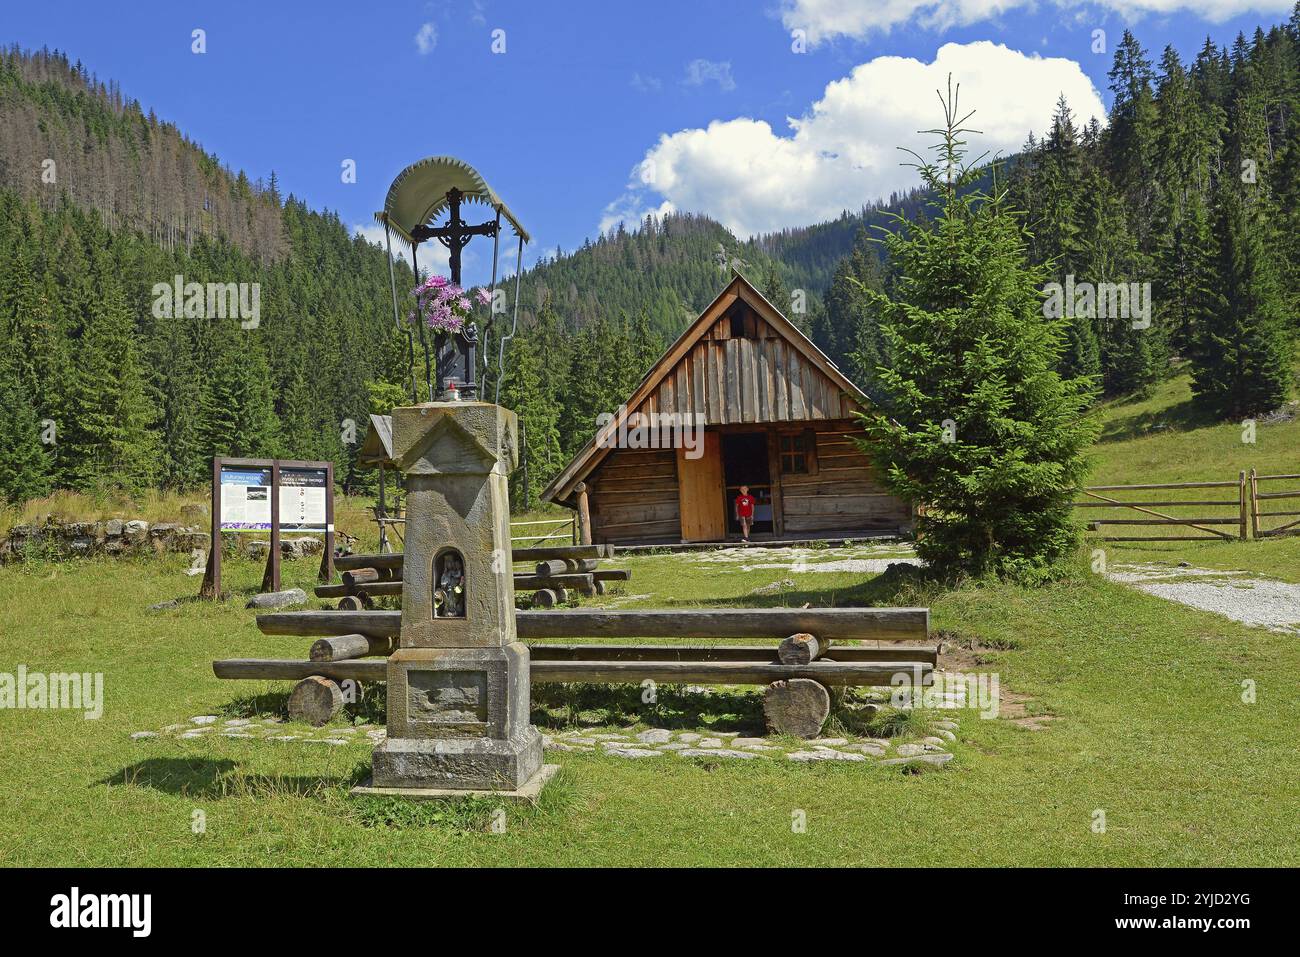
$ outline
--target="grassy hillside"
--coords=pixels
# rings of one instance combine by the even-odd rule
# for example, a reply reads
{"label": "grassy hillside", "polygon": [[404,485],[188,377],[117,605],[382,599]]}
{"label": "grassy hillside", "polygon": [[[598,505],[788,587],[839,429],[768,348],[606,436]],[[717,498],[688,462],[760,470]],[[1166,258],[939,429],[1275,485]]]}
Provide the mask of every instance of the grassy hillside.
{"label": "grassy hillside", "polygon": [[1254,443],[1244,442],[1242,423],[1212,423],[1198,417],[1192,406],[1190,375],[1183,372],[1160,384],[1150,398],[1118,400],[1104,404],[1097,410],[1103,425],[1091,480],[1093,484],[1158,483],[1196,481],[1235,480],[1239,471],[1255,469],[1261,474],[1300,474],[1300,407],[1291,406],[1289,421],[1257,421]]}
{"label": "grassy hillside", "polygon": [[[1300,404],[1293,403],[1283,412],[1290,420],[1257,420],[1253,443],[1243,441],[1243,423],[1209,423],[1197,415],[1191,404],[1190,376],[1180,373],[1160,384],[1150,398],[1106,403],[1097,410],[1103,424],[1100,440],[1095,449],[1090,485],[1110,485],[1218,481],[1237,482],[1241,471],[1256,470],[1258,474],[1300,474]],[[1111,526],[1108,535],[1169,535],[1171,543],[1105,543],[1109,562],[1187,562],[1202,568],[1229,570],[1241,569],[1300,583],[1300,536],[1233,542],[1177,541],[1198,532],[1146,526]],[[1229,488],[1143,492],[1105,493],[1129,501],[1210,500],[1236,500],[1236,489]],[[1153,507],[1155,511],[1180,517],[1236,517],[1239,508],[1234,504],[1218,506]],[[1128,509],[1088,509],[1085,518],[1149,517]],[[1265,511],[1300,511],[1300,499],[1286,499],[1264,504]],[[1260,491],[1300,490],[1300,480],[1261,483]],[[1265,520],[1265,529],[1291,521],[1294,517]],[[1235,532],[1231,525],[1214,527]]]}

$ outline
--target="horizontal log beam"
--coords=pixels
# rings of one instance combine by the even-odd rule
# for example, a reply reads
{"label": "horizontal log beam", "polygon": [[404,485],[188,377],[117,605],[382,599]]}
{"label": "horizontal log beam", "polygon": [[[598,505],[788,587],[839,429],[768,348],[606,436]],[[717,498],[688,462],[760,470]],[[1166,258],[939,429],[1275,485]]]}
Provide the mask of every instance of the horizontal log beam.
{"label": "horizontal log beam", "polygon": [[[927,662],[901,659],[893,662],[848,662],[818,661],[801,666],[744,662],[536,661],[530,667],[531,683],[638,683],[645,680],[669,683],[742,684],[764,685],[777,680],[806,677],[827,685],[887,686],[897,673],[928,675],[933,667]],[[229,659],[213,661],[213,671],[218,678],[252,680],[301,680],[314,675],[335,680],[379,681],[386,679],[387,662],[380,660],[355,660],[336,662],[264,659]]]}
{"label": "horizontal log beam", "polygon": [[[615,546],[603,544],[591,545],[569,545],[545,546],[516,549],[512,550],[512,562],[536,562],[552,560],[590,560],[614,557]],[[340,572],[371,568],[378,569],[400,570],[403,565],[404,553],[386,554],[360,554],[344,556],[335,559],[335,566]]]}
{"label": "horizontal log beam", "polygon": [[391,596],[402,594],[402,581],[377,582],[363,585],[351,586],[346,584],[326,585],[315,586],[314,593],[316,597],[325,598],[337,598],[349,595]]}
{"label": "horizontal log beam", "polygon": [[358,659],[332,662],[301,660],[229,659],[213,661],[213,670],[216,677],[226,679],[263,680],[300,680],[313,676],[320,676],[334,680],[381,681],[386,679],[387,661],[379,659]]}
{"label": "horizontal log beam", "polygon": [[594,580],[591,573],[561,573],[550,575],[515,575],[513,581],[515,590],[533,590],[547,588],[571,588],[590,591],[594,586]]}
{"label": "horizontal log beam", "polygon": [[403,553],[393,553],[391,554],[357,554],[338,557],[334,560],[335,566],[340,572],[365,568],[388,569],[401,569],[403,562]]}
{"label": "horizontal log beam", "polygon": [[323,636],[357,633],[377,637],[396,637],[400,632],[401,611],[331,611],[320,611],[282,612],[259,615],[256,620],[259,630],[268,635]]}
{"label": "horizontal log beam", "polygon": [[536,562],[549,560],[580,559],[595,559],[610,558],[614,556],[614,545],[595,544],[591,545],[572,545],[513,549],[512,560],[516,562]]}
{"label": "horizontal log beam", "polygon": [[768,638],[778,640],[796,632],[806,632],[830,639],[923,640],[928,636],[930,610],[923,608],[853,608],[807,609],[763,608],[755,609],[691,609],[610,611],[593,609],[568,610],[561,612],[518,612],[516,617],[521,638],[609,637],[614,638]]}
{"label": "horizontal log beam", "polygon": [[897,673],[927,675],[933,671],[929,663],[900,659],[888,662],[841,662],[818,660],[805,665],[723,661],[642,662],[638,661],[536,661],[530,665],[531,683],[638,683],[648,680],[664,683],[737,684],[765,685],[774,681],[808,677],[826,685],[849,686],[888,686]]}
{"label": "horizontal log beam", "polygon": [[[664,645],[602,645],[586,643],[561,645],[535,644],[528,645],[532,661],[590,660],[603,661],[742,661],[761,663],[778,663],[776,646],[718,645],[709,647]],[[874,648],[838,644],[825,654],[830,661],[869,662],[896,661],[902,658],[936,664],[938,655],[935,647],[896,647]]]}
{"label": "horizontal log beam", "polygon": [[[800,631],[831,639],[924,640],[929,636],[929,610],[925,608],[838,608],[834,609],[686,609],[637,611],[569,610],[548,612],[523,610],[516,613],[517,632],[521,638],[782,638]],[[257,626],[267,635],[315,636],[357,633],[389,638],[400,633],[401,611],[302,611],[269,613],[257,616]]]}

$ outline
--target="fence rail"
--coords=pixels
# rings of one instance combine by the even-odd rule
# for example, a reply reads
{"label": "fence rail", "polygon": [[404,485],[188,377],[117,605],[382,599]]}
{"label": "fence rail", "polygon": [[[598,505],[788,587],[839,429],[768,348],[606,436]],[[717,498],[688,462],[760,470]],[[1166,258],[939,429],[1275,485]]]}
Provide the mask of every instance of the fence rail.
{"label": "fence rail", "polygon": [[[1278,502],[1288,499],[1300,499],[1300,474],[1258,475],[1255,469],[1251,469],[1249,481],[1249,496],[1251,511],[1252,534],[1255,539],[1285,535],[1300,534],[1300,511],[1261,511],[1261,502]],[[1267,492],[1259,492],[1260,482],[1286,481],[1296,483],[1296,487],[1286,490]],[[1285,518],[1291,520],[1273,528],[1264,528],[1260,519]]]}
{"label": "fence rail", "polygon": [[[578,544],[578,535],[576,519],[572,518],[536,521],[518,522],[510,522],[512,548],[516,543],[523,542],[527,543],[527,547],[534,547],[548,541],[568,539],[573,544]],[[515,530],[540,526],[549,526],[549,530],[542,534],[533,534],[515,535]]]}
{"label": "fence rail", "polygon": [[[1090,512],[1085,520],[1090,531],[1102,532],[1106,526],[1136,526],[1144,528],[1160,527],[1193,530],[1203,534],[1153,535],[1101,535],[1102,540],[1116,542],[1204,541],[1247,540],[1249,529],[1257,526],[1253,507],[1255,500],[1245,471],[1240,471],[1237,481],[1157,483],[1084,487],[1079,490],[1088,500],[1073,503],[1077,509],[1106,509],[1109,513],[1092,519]],[[1235,489],[1235,495],[1219,498],[1204,492],[1194,498],[1171,497],[1151,494],[1128,500],[1100,493],[1180,491],[1186,493],[1207,489]],[[1185,509],[1190,507],[1202,510],[1199,514],[1171,514],[1170,509]],[[1210,509],[1222,509],[1218,514],[1209,514]],[[1144,517],[1131,517],[1134,511]]]}

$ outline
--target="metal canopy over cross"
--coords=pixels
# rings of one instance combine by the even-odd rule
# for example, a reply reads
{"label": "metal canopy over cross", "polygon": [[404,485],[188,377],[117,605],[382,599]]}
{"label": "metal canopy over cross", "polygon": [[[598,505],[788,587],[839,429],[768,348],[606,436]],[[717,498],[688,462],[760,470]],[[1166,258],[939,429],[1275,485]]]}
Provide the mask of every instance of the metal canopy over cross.
{"label": "metal canopy over cross", "polygon": [[[474,236],[493,237],[491,288],[493,314],[504,313],[504,301],[497,298],[497,276],[501,221],[503,217],[518,235],[513,313],[509,329],[497,335],[497,398],[504,375],[506,343],[514,337],[517,328],[523,247],[530,237],[515,215],[472,166],[450,156],[430,156],[407,167],[394,179],[377,219],[385,228],[394,321],[400,327],[402,323],[392,251],[392,235],[410,244],[413,271],[419,276],[418,247],[427,239],[436,239],[448,249],[450,280],[462,287],[462,250]],[[425,354],[425,374],[428,399],[477,398],[476,356],[480,347],[478,325],[469,321],[459,333],[439,333],[436,337],[436,364],[430,353],[426,326],[418,323],[420,340]],[[496,212],[492,221],[470,226],[461,216],[461,205],[480,201]],[[412,401],[418,401],[413,329],[407,328],[408,356],[412,369]],[[483,372],[491,361],[488,337],[491,327],[491,316],[484,334]],[[446,208],[448,217],[444,226],[429,226]]]}

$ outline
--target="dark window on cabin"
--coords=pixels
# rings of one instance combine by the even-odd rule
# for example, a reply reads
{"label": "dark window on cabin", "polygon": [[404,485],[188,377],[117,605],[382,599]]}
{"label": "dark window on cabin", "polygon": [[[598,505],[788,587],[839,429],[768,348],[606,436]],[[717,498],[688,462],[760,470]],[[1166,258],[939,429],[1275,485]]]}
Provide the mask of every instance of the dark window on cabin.
{"label": "dark window on cabin", "polygon": [[782,474],[807,474],[809,470],[809,449],[808,440],[809,432],[783,434],[779,435],[779,446]]}
{"label": "dark window on cabin", "polygon": [[744,309],[736,309],[729,314],[730,326],[730,338],[735,339],[745,338],[750,339],[758,339],[758,320],[754,314]]}

